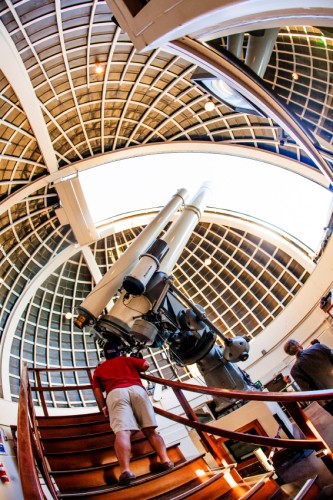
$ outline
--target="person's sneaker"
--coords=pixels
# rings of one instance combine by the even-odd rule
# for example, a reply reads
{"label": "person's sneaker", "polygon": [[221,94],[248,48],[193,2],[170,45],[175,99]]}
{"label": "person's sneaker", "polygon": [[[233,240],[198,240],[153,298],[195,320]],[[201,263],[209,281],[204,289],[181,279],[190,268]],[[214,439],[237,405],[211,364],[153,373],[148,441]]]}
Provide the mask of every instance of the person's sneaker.
{"label": "person's sneaker", "polygon": [[126,471],[122,473],[121,474],[118,481],[119,486],[120,485],[125,485],[130,483],[135,477],[135,476],[132,472],[128,471]]}
{"label": "person's sneaker", "polygon": [[170,461],[165,461],[167,462],[164,462],[160,464],[160,468],[164,471],[166,471],[170,470],[174,468],[174,463]]}

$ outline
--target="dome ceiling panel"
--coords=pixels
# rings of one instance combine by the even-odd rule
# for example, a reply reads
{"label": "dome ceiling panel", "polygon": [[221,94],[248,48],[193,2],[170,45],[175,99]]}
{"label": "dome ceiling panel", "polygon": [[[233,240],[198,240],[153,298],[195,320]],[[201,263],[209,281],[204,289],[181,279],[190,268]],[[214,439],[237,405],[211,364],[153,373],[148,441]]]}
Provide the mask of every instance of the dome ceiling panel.
{"label": "dome ceiling panel", "polygon": [[[333,39],[331,33],[326,33],[325,29],[308,26],[290,26],[281,27],[269,62],[264,77],[265,84],[277,93],[287,107],[299,117],[303,125],[323,139],[332,145],[332,87]],[[210,45],[219,51],[227,47],[227,37],[210,40]],[[249,33],[245,33],[242,51],[244,61],[249,43]],[[285,145],[288,141],[292,142],[290,138],[285,137]]]}
{"label": "dome ceiling panel", "polygon": [[[65,6],[50,2],[34,8],[30,16],[31,2],[18,2],[14,6],[9,3],[10,11],[5,9],[2,20],[10,33],[26,66],[38,99],[42,103],[49,132],[60,165],[98,153],[145,143],[178,140],[228,141],[235,140],[253,147],[266,149],[297,158],[299,148],[293,144],[280,148],[276,133],[277,128],[271,120],[232,113],[224,105],[218,105],[211,115],[202,108],[206,98],[201,90],[190,81],[195,67],[183,59],[160,49],[146,54],[138,54],[130,41],[112,21],[112,15],[105,2],[90,2]],[[234,137],[218,133],[222,129],[234,130]],[[103,74],[95,73],[96,62],[102,64]]]}
{"label": "dome ceiling panel", "polygon": [[[199,223],[195,229],[174,271],[175,282],[181,291],[191,297],[194,302],[204,307],[211,321],[227,336],[244,335],[254,338],[282,311],[308,278],[309,272],[290,255],[266,240],[248,231],[242,231],[229,226],[220,226],[215,223]],[[83,332],[75,327],[72,319],[65,319],[65,312],[73,312],[95,285],[81,251],[73,257],[65,262],[45,280],[32,297],[23,314],[15,333],[11,356],[10,371],[12,398],[17,399],[19,370],[15,360],[21,351],[22,359],[37,366],[94,366],[97,361],[96,347],[88,332]],[[90,247],[103,276],[143,228],[136,227],[101,239]],[[150,357],[156,370],[160,370],[160,375],[184,378],[187,371],[174,367],[164,359],[163,368],[159,360],[163,349],[148,349],[146,353]],[[89,405],[89,400],[82,397],[77,400],[76,405]],[[68,244],[68,234],[63,233],[63,244]],[[207,257],[211,257],[211,265],[204,264]]]}
{"label": "dome ceiling panel", "polygon": [[[324,36],[320,28],[304,27],[290,27],[281,29],[277,41],[277,49],[273,53],[265,78],[272,86],[274,90],[278,93],[310,130],[315,132],[321,137],[332,144],[333,137],[332,122],[332,90],[333,38]],[[297,73],[298,78],[293,80],[293,73]],[[331,126],[327,126],[329,121]]]}
{"label": "dome ceiling panel", "polygon": [[0,200],[4,198],[31,181],[47,173],[36,139],[33,133],[28,119],[14,91],[1,70],[0,70],[0,157],[1,161],[0,178]]}

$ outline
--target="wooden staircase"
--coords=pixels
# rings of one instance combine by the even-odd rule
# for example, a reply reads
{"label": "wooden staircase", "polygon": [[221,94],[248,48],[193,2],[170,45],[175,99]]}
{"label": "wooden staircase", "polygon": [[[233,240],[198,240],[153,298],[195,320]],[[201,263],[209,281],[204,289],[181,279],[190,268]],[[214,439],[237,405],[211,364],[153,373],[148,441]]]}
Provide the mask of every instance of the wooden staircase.
{"label": "wooden staircase", "polygon": [[[178,443],[168,446],[168,453],[175,466],[172,470],[166,471],[161,470],[159,459],[142,432],[137,432],[132,437],[131,469],[137,477],[127,486],[118,486],[120,471],[114,448],[114,436],[110,429],[108,420],[100,413],[84,413],[68,416],[49,416],[44,391],[64,389],[57,386],[51,388],[42,386],[39,371],[35,370],[37,374],[37,386],[30,387],[26,364],[21,378],[20,401],[18,416],[17,438],[18,462],[24,498],[31,500],[97,498],[120,500],[215,500],[241,499],[266,500],[304,499],[310,500],[318,498],[318,488],[315,477],[298,484],[294,483],[280,487],[273,472],[263,474],[259,476],[242,478],[236,469],[237,464],[231,464],[212,470],[205,460],[205,453],[196,455],[190,459],[185,458]],[[157,413],[178,423],[192,427],[197,431],[205,450],[209,450],[210,462],[213,457],[218,464],[225,463],[212,437],[216,435],[260,445],[264,438],[267,445],[279,447],[287,442],[283,439],[255,436],[216,428],[199,422],[182,392],[182,383],[153,378],[156,382],[171,385],[188,419],[155,407]],[[320,450],[327,444],[307,427],[306,422],[295,403],[285,402],[291,414],[311,440],[311,449]],[[31,391],[39,391],[44,415],[37,417]],[[291,448],[297,448],[305,443],[309,447],[307,440],[293,440]],[[323,459],[329,470],[333,470],[331,454]],[[202,387],[185,385],[186,390],[191,388],[195,392],[202,392]],[[78,386],[66,386],[66,391],[77,390]],[[82,390],[91,388],[91,384],[79,386]],[[263,394],[263,399],[268,398],[267,394]],[[217,389],[206,388],[211,392]],[[144,376],[149,380],[153,377]]]}
{"label": "wooden staircase", "polygon": [[189,460],[185,459],[177,443],[168,447],[169,458],[175,463],[175,468],[166,472],[160,469],[159,459],[142,433],[138,432],[132,436],[131,469],[136,477],[129,486],[118,486],[117,480],[120,474],[119,465],[113,448],[114,436],[109,427],[109,423],[101,413],[93,413],[77,416],[37,417],[36,422],[45,461],[56,490],[58,498],[102,498],[118,500],[143,500],[147,499],[162,500],[200,499],[205,500],[247,498],[261,499],[270,497],[279,487],[269,474],[262,475],[254,485],[242,479],[232,465],[216,472],[210,469],[204,459],[204,454],[198,455]]}

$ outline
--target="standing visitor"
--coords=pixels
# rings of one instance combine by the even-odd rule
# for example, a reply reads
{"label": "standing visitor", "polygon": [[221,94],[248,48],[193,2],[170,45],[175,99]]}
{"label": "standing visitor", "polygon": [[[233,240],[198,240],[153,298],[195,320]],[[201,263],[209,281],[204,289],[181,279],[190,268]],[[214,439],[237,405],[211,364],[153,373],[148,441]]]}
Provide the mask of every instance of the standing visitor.
{"label": "standing visitor", "polygon": [[[306,350],[296,339],[289,339],[284,346],[284,350],[287,354],[296,356],[296,360],[291,370],[291,375],[299,386],[301,390],[305,391],[312,390],[316,390],[333,389],[333,351],[327,346],[318,342],[311,345]],[[333,399],[323,404],[324,409],[333,415]]]}

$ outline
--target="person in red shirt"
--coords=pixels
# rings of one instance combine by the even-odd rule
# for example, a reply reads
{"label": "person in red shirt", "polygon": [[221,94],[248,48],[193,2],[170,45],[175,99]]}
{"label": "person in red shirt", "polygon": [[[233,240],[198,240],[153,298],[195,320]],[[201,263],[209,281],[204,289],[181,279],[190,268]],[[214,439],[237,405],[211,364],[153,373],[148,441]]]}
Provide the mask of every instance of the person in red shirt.
{"label": "person in red shirt", "polygon": [[[136,476],[130,471],[131,433],[141,429],[160,459],[162,470],[172,469],[174,465],[169,459],[163,438],[156,431],[157,424],[154,409],[140,378],[140,372],[146,371],[149,367],[149,363],[145,359],[124,356],[120,354],[119,346],[115,343],[107,342],[104,347],[104,355],[107,360],[98,365],[94,372],[93,379],[93,390],[99,407],[106,417],[109,416],[111,428],[115,434],[114,448],[119,462],[121,473],[119,479],[119,484],[128,484]],[[106,400],[102,393],[106,392]]]}

